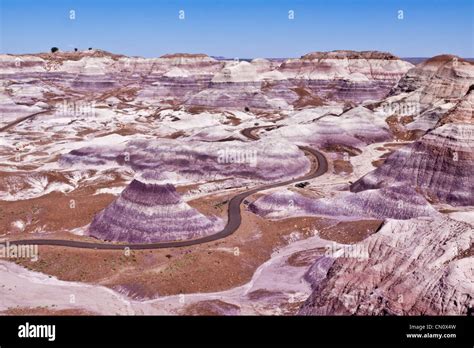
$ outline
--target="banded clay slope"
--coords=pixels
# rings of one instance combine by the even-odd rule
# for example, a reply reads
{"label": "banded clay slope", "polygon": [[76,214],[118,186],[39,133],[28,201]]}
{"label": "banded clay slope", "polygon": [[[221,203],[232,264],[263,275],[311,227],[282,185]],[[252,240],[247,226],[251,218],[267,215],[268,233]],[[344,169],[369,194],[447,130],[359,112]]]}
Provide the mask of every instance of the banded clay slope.
{"label": "banded clay slope", "polygon": [[346,255],[342,249],[332,255],[323,256],[318,258],[306,275],[306,279],[311,283],[313,292],[301,308],[299,314],[304,315],[465,315],[471,312],[474,305],[474,281],[472,247],[474,236],[473,225],[443,217],[433,219],[421,218],[406,220],[390,220],[377,232],[358,244],[356,249],[367,252],[368,257],[357,258]]}
{"label": "banded clay slope", "polygon": [[250,211],[266,218],[286,218],[294,216],[311,216],[315,215],[355,220],[366,218],[372,218],[383,219],[387,218],[400,219],[408,219],[421,216],[429,216],[437,214],[436,210],[421,196],[411,188],[403,187],[393,187],[376,190],[369,190],[357,193],[344,192],[335,197],[319,199],[312,199],[291,191],[276,192],[262,197],[249,205]]}
{"label": "banded clay slope", "polygon": [[331,101],[336,101],[358,103],[368,100],[376,100],[385,96],[398,81],[413,65],[387,53],[372,51],[363,52],[347,51],[334,51],[332,52],[316,52],[308,54],[299,58],[286,60],[278,66],[273,65],[261,59],[256,59],[250,62],[226,62],[224,67],[213,76],[210,87],[193,96],[185,102],[188,104],[209,107],[224,105],[231,107],[237,107],[241,105],[259,109],[286,109],[290,106],[297,108],[320,106]]}
{"label": "banded clay slope", "polygon": [[398,150],[388,157],[382,165],[375,170],[369,173],[351,185],[351,191],[356,192],[383,187],[404,186],[409,186],[416,190],[435,202],[443,202],[453,205],[474,205],[474,182],[471,177],[474,170],[474,124],[460,123],[448,123],[428,133],[419,140]]}
{"label": "banded clay slope", "polygon": [[118,242],[139,243],[147,243],[193,239],[216,233],[219,227],[216,219],[210,219],[191,207],[180,198],[173,185],[156,182],[147,182],[144,178],[133,180],[113,203],[95,216],[89,228],[89,235],[102,240]]}
{"label": "banded clay slope", "polygon": [[474,81],[474,63],[453,55],[442,55],[433,57],[411,69],[400,80],[391,93],[392,95],[419,90],[420,94],[420,102],[425,105],[431,104],[442,99],[455,101],[465,95]]}
{"label": "banded clay slope", "polygon": [[[336,145],[343,145],[361,149],[371,143],[387,141],[393,138],[384,119],[375,114],[370,110],[362,106],[358,106],[337,115],[330,113],[316,117],[312,120],[299,120],[291,114],[284,120],[280,122],[281,126],[277,123],[279,127],[266,132],[262,136],[263,139],[267,138],[286,139],[296,143],[302,143],[321,148]],[[301,114],[309,114],[316,109],[307,109],[298,113]]]}
{"label": "banded clay slope", "polygon": [[[353,246],[349,251],[361,251],[357,257],[341,249],[317,258],[305,277],[312,285],[313,292],[298,312],[303,315],[465,315],[471,312],[474,305],[474,281],[472,247],[474,239],[474,229],[468,218],[469,211],[458,220],[439,214],[432,214],[401,220],[388,219],[380,230]],[[396,199],[403,208],[421,194],[433,203],[444,202],[453,205],[469,206],[474,204],[474,184],[470,176],[473,171],[474,125],[472,121],[472,66],[451,56],[434,58],[411,71],[400,82],[393,95],[384,100],[390,102],[406,102],[415,101],[419,107],[413,127],[421,126],[430,130],[418,140],[396,151],[386,159],[383,164],[351,185],[351,191],[356,194],[379,192],[378,196],[372,195],[371,206],[382,208],[390,191],[398,192]],[[394,110],[397,117],[400,110]]]}

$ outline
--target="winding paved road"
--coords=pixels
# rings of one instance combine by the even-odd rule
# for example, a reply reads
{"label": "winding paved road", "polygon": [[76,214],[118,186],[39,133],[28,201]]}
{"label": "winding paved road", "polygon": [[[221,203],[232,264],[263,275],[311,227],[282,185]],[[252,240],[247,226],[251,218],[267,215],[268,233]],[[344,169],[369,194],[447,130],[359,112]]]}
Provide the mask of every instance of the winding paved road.
{"label": "winding paved road", "polygon": [[[303,146],[299,146],[300,149],[317,160],[317,167],[311,166],[310,172],[301,177],[283,182],[274,183],[258,187],[238,194],[230,199],[228,210],[228,222],[222,231],[212,235],[196,239],[181,241],[152,243],[146,244],[137,244],[97,242],[85,242],[68,240],[50,239],[36,239],[13,241],[9,241],[10,244],[23,245],[40,245],[57,246],[90,249],[113,250],[122,250],[126,248],[135,250],[168,248],[189,246],[218,240],[226,237],[232,234],[240,227],[242,219],[240,207],[244,199],[251,195],[261,191],[315,178],[324,174],[327,170],[328,164],[326,159],[323,154],[311,148]],[[255,140],[260,139],[253,133],[255,129],[263,128],[271,128],[274,126],[261,126],[244,129],[241,133],[250,139]]]}

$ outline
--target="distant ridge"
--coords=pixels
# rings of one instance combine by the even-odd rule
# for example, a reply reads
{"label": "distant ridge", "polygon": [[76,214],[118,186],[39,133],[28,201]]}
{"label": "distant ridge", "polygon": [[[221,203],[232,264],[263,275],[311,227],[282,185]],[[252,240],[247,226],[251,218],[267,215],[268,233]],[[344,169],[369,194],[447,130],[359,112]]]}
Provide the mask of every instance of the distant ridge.
{"label": "distant ridge", "polygon": [[[431,58],[432,57],[403,57],[399,59],[401,59],[415,65],[422,63]],[[465,60],[472,62],[474,62],[474,57],[472,58],[462,58]]]}

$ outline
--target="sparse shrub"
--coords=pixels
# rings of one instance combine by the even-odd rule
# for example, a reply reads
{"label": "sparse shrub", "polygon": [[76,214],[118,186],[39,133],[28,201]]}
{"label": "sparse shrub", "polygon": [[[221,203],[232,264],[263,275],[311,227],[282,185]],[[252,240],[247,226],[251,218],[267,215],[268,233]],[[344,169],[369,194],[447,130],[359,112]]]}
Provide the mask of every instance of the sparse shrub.
{"label": "sparse shrub", "polygon": [[51,49],[51,53],[55,53],[56,52],[60,50],[56,47],[52,47]]}

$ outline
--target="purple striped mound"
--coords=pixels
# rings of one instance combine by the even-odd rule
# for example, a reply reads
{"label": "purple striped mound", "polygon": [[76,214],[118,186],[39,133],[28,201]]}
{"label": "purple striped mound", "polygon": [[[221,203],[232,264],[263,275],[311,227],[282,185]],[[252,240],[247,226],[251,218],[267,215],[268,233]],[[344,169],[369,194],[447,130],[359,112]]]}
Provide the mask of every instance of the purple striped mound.
{"label": "purple striped mound", "polygon": [[176,241],[194,239],[213,234],[219,231],[221,227],[218,219],[214,217],[209,218],[183,201],[173,185],[147,181],[135,178],[125,189],[115,201],[95,216],[89,227],[89,235],[102,240],[118,242],[139,243],[147,243]]}

